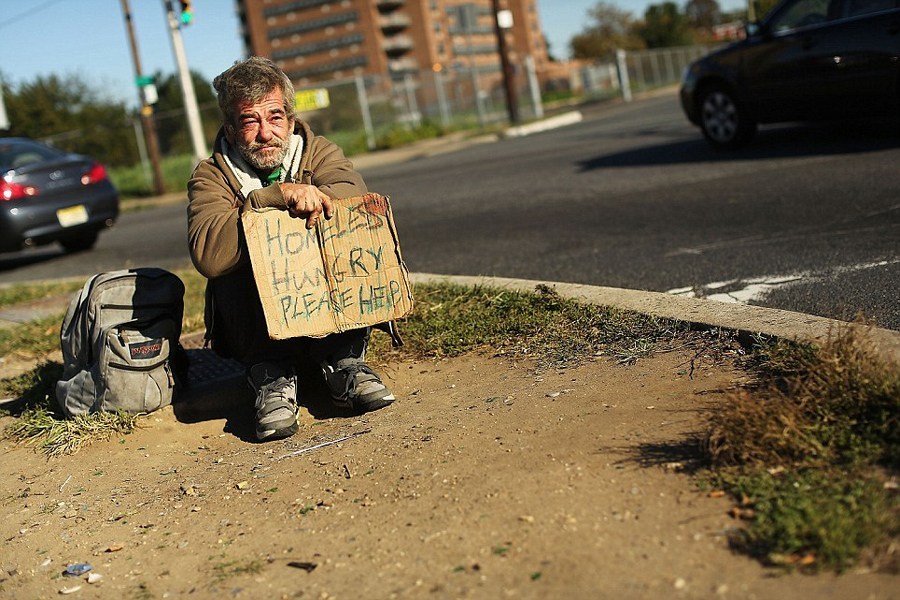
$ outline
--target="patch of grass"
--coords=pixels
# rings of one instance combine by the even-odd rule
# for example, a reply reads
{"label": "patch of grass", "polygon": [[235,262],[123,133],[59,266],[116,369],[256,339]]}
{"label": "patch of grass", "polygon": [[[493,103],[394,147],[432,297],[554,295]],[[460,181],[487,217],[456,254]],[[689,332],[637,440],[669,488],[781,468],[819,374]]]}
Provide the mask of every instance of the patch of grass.
{"label": "patch of grass", "polygon": [[248,574],[251,575],[259,574],[262,570],[263,564],[259,559],[254,559],[246,562],[230,561],[216,563],[213,567],[213,579],[217,584],[232,577]]}
{"label": "patch of grass", "polygon": [[376,145],[377,149],[387,149],[405,146],[420,140],[436,138],[441,136],[446,133],[442,127],[435,123],[427,120],[416,127],[412,127],[401,124],[396,124],[383,131],[377,136]]}
{"label": "patch of grass", "polygon": [[846,329],[820,348],[784,342],[762,342],[750,359],[758,381],[751,388],[734,394],[710,416],[706,450],[715,470],[711,478],[753,514],[746,528],[734,536],[734,546],[771,564],[815,570],[824,569],[844,570],[857,562],[863,551],[900,534],[899,507],[896,493],[886,490],[882,480],[885,469],[895,476],[900,462],[900,368],[883,360],[853,328]]}
{"label": "patch of grass", "polygon": [[77,452],[81,448],[97,441],[109,439],[113,436],[130,433],[137,427],[138,417],[121,413],[100,413],[68,419],[63,415],[56,402],[54,392],[56,384],[62,372],[62,364],[50,362],[39,365],[29,373],[0,381],[1,396],[19,398],[3,412],[18,418],[3,430],[3,436],[16,442],[35,446],[51,458]]}
{"label": "patch of grass", "polygon": [[14,285],[0,288],[0,307],[40,300],[62,295],[69,295],[82,288],[83,282],[74,280],[49,283],[25,284]]}
{"label": "patch of grass", "polygon": [[[55,406],[39,406],[27,409],[20,414],[18,419],[6,428],[4,435],[14,441],[37,446],[50,457],[56,457],[77,452],[80,448],[97,441],[110,439],[113,435],[130,433],[136,428],[138,417],[121,413],[100,412],[85,416],[80,416],[70,419],[64,418]],[[48,404],[53,403],[52,399],[48,398]]]}
{"label": "patch of grass", "polygon": [[900,368],[882,360],[874,349],[849,329],[818,349],[779,342],[761,347],[756,357],[760,382],[756,388],[738,393],[711,417],[710,455],[716,465],[761,464],[776,466],[824,464],[849,467],[880,463],[895,469],[900,468]]}
{"label": "patch of grass", "polygon": [[405,342],[404,352],[422,356],[447,357],[458,356],[475,348],[490,347],[504,354],[534,356],[542,367],[574,365],[597,355],[628,357],[620,362],[629,362],[646,355],[688,333],[688,325],[613,308],[582,304],[561,298],[552,288],[541,286],[533,293],[446,284],[415,286],[416,305],[414,313],[400,325]]}
{"label": "patch of grass", "polygon": [[59,347],[60,326],[64,315],[62,313],[49,317],[45,317],[9,328],[0,329],[0,356],[16,355],[26,358],[39,358],[45,356]]}
{"label": "patch of grass", "polygon": [[863,551],[897,531],[897,523],[892,521],[891,501],[880,481],[867,476],[846,477],[839,473],[821,469],[805,469],[773,474],[765,470],[723,476],[720,481],[731,493],[746,497],[754,516],[748,527],[737,531],[731,538],[732,546],[768,564],[777,566],[843,570],[851,566]]}
{"label": "patch of grass", "polygon": [[47,399],[53,395],[56,383],[62,374],[62,365],[56,362],[46,362],[40,364],[31,371],[11,378],[0,380],[0,398],[17,398],[16,402],[11,405],[15,408],[5,411],[9,413],[13,410],[21,411],[28,408],[38,407],[46,403]]}
{"label": "patch of grass", "polygon": [[[152,177],[148,180],[142,165],[139,164],[127,167],[117,167],[109,169],[110,178],[115,186],[119,191],[123,198],[154,196],[155,192]],[[184,154],[161,158],[161,168],[163,181],[167,191],[173,191],[186,190],[187,182],[194,167],[193,160],[190,154]]]}

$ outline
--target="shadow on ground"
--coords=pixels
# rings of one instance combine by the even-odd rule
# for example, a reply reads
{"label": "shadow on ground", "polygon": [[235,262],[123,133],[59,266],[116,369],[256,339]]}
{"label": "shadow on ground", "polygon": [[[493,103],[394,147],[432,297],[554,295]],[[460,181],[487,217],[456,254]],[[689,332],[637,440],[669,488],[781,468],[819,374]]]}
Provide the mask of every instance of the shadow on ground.
{"label": "shadow on ground", "polygon": [[597,169],[636,166],[647,166],[742,160],[756,160],[859,153],[883,150],[900,145],[900,119],[880,119],[805,125],[785,125],[762,129],[747,147],[732,151],[716,151],[703,140],[698,131],[698,138],[653,146],[648,146],[596,157],[577,163],[582,172]]}

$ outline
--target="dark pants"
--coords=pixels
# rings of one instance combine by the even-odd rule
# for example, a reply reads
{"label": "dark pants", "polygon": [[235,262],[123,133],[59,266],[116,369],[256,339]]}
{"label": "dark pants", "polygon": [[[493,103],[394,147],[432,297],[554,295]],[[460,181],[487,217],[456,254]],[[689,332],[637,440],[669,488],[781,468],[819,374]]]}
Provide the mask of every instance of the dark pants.
{"label": "dark pants", "polygon": [[343,358],[363,358],[370,334],[370,328],[363,328],[330,335],[323,338],[295,338],[283,340],[273,340],[269,338],[262,307],[250,267],[248,265],[229,274],[210,281],[207,293],[207,335],[211,338],[213,350],[224,356],[234,358],[248,367],[261,362],[270,362],[293,366],[305,358],[319,364],[323,362],[334,363]]}

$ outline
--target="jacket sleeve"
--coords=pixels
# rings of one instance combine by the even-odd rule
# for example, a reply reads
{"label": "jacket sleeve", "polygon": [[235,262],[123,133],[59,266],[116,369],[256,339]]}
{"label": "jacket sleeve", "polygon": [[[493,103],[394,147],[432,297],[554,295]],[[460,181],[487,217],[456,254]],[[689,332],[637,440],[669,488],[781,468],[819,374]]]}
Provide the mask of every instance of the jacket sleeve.
{"label": "jacket sleeve", "polygon": [[197,166],[188,183],[188,234],[190,254],[195,268],[207,278],[214,278],[229,273],[249,260],[239,219],[239,212],[242,202],[227,181],[224,174],[214,164],[212,159],[207,159]]}
{"label": "jacket sleeve", "polygon": [[363,178],[354,168],[351,161],[345,157],[343,151],[339,146],[323,137],[317,136],[312,139],[310,146],[310,160],[308,169],[311,173],[311,182],[329,196],[336,199],[353,197],[365,194],[368,190]]}

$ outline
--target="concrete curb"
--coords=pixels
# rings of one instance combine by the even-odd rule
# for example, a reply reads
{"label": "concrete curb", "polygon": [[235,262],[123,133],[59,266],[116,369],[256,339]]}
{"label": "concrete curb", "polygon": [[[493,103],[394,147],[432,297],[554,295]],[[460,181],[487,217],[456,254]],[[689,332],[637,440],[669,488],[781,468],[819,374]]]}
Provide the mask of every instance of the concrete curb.
{"label": "concrete curb", "polygon": [[572,111],[529,124],[519,126],[511,127],[505,130],[504,137],[520,137],[553,129],[581,122],[584,119],[582,113],[578,111]]}
{"label": "concrete curb", "polygon": [[577,123],[583,120],[582,112],[575,110],[520,126],[510,127],[498,134],[486,134],[470,137],[463,133],[454,133],[438,138],[426,140],[402,147],[352,156],[350,158],[355,168],[360,170],[399,163],[421,158],[429,157],[464,149],[478,144],[491,143],[507,138],[521,137]]}
{"label": "concrete curb", "polygon": [[568,283],[479,276],[454,276],[420,273],[412,273],[411,278],[414,284],[450,283],[468,286],[477,285],[519,291],[533,291],[538,284],[553,287],[562,297],[593,304],[611,306],[669,319],[675,319],[706,327],[719,327],[737,331],[746,335],[763,335],[798,341],[821,343],[849,327],[859,327],[886,360],[900,365],[900,331],[858,325],[842,321],[777,309],[692,298],[684,298],[663,293]]}

